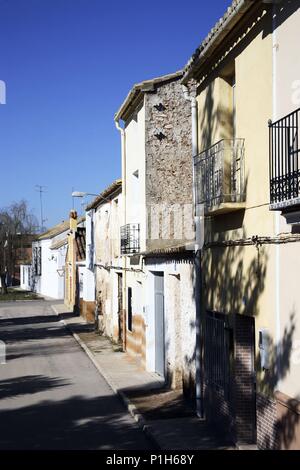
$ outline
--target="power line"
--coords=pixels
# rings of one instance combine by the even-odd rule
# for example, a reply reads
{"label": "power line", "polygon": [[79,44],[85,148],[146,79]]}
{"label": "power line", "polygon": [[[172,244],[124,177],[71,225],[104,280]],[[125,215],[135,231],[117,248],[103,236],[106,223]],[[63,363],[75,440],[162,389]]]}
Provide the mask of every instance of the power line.
{"label": "power line", "polygon": [[46,192],[47,192],[47,187],[42,185],[35,185],[35,189],[40,193],[40,213],[41,227],[41,231],[43,231],[44,222],[48,221],[46,220],[48,219],[44,219],[43,214],[43,203],[42,194]]}

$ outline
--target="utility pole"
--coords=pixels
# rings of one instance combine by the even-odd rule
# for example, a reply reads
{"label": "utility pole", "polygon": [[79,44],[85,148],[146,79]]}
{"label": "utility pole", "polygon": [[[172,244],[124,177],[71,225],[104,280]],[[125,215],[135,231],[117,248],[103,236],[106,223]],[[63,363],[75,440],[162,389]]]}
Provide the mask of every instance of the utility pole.
{"label": "utility pole", "polygon": [[46,192],[46,186],[39,185],[35,185],[36,191],[38,191],[40,194],[40,213],[41,227],[41,231],[43,231],[43,227],[44,221],[45,223],[47,219],[44,219],[43,216],[43,205],[42,194]]}

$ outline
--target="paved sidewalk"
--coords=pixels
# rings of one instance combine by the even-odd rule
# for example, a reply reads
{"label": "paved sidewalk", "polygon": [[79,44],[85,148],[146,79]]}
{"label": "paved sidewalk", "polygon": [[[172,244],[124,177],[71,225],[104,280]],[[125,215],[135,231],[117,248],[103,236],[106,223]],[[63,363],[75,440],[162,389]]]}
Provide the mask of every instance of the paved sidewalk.
{"label": "paved sidewalk", "polygon": [[51,307],[69,329],[111,387],[119,396],[129,411],[158,449],[165,450],[234,449],[234,447],[223,442],[212,435],[205,422],[196,417],[195,412],[186,402],[178,391],[173,391],[166,388],[164,382],[157,374],[144,371],[131,359],[115,345],[95,331],[93,325],[85,323],[83,319],[67,310],[66,306],[62,304],[56,304]]}

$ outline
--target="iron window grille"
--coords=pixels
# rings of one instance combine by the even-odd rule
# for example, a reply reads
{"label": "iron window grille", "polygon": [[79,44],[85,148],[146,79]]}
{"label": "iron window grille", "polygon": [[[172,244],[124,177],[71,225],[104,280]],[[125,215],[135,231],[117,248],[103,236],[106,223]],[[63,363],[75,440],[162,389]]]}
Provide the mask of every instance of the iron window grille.
{"label": "iron window grille", "polygon": [[140,225],[135,223],[130,223],[132,224],[127,224],[121,227],[120,233],[121,237],[121,253],[122,255],[139,253],[140,249]]}
{"label": "iron window grille", "polygon": [[273,123],[269,121],[269,153],[270,175],[270,198],[271,208],[276,209],[276,205],[280,208],[284,207],[284,202],[291,201],[300,197],[299,184],[300,175],[299,162],[300,149],[299,148],[299,120],[300,108]]}
{"label": "iron window grille", "polygon": [[196,187],[196,199],[198,204],[203,204],[206,211],[223,203],[234,202],[241,202],[245,201],[244,155],[244,139],[223,139],[194,157],[194,168]]}
{"label": "iron window grille", "polygon": [[41,247],[35,247],[34,250],[34,274],[37,276],[41,276],[42,272],[41,259]]}

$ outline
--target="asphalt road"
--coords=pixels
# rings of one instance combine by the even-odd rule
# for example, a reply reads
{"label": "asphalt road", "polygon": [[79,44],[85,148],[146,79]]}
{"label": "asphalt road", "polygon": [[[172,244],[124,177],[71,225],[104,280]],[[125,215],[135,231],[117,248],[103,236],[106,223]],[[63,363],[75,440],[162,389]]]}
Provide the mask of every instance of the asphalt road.
{"label": "asphalt road", "polygon": [[52,312],[49,301],[33,301],[31,302],[20,302],[0,303],[0,340],[4,341],[6,346],[6,364],[0,364],[0,449],[104,449],[108,450],[135,449],[152,449],[151,444],[124,407],[90,360],[65,327],[58,321],[58,317]]}

